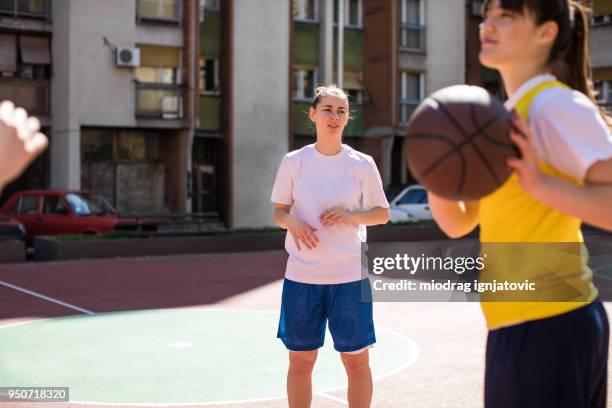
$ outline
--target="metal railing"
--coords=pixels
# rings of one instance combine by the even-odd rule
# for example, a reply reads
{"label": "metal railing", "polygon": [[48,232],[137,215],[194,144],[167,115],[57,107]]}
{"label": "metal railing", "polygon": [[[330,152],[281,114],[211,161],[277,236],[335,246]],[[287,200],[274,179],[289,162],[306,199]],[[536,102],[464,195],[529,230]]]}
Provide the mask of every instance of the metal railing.
{"label": "metal railing", "polygon": [[15,18],[22,17],[29,18],[46,19],[50,19],[50,0],[0,0],[0,15],[7,15]]}
{"label": "metal railing", "polygon": [[400,48],[408,50],[412,50],[422,52],[426,52],[426,26],[417,24],[406,23],[402,23],[400,30]]}
{"label": "metal railing", "polygon": [[221,221],[218,212],[203,212],[199,213],[176,214],[158,213],[119,214],[119,224],[115,230],[150,236],[153,235],[176,235],[226,232],[227,230]]}
{"label": "metal railing", "polygon": [[183,91],[181,85],[145,83],[136,83],[136,117],[145,118],[176,119],[181,119],[183,116]]}
{"label": "metal railing", "polygon": [[40,115],[50,115],[50,80],[39,80],[18,78],[0,77],[0,100],[10,100],[14,102],[16,106],[22,107],[33,114]]}

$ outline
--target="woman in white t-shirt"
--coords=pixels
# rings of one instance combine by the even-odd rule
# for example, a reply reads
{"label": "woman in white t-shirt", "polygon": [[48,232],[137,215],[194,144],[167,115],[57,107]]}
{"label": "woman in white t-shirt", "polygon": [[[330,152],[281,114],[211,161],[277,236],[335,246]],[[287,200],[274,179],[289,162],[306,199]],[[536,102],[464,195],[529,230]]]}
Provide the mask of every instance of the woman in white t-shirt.
{"label": "woman in white t-shirt", "polygon": [[289,255],[283,289],[278,335],[289,351],[290,362],[287,380],[289,407],[309,406],[312,398],[311,376],[318,350],[323,344],[327,320],[335,349],[339,351],[348,376],[348,399],[350,407],[369,407],[372,396],[372,384],[368,350],[375,342],[371,300],[362,301],[362,289],[369,293],[367,274],[362,275],[361,260],[361,243],[366,241],[366,226],[386,223],[389,219],[388,205],[376,165],[371,157],[342,144],[342,133],[349,120],[349,105],[346,93],[332,85],[317,88],[308,118],[316,125],[316,143],[286,154],[279,167],[270,200],[275,204],[274,217],[277,224],[288,231],[285,246]]}

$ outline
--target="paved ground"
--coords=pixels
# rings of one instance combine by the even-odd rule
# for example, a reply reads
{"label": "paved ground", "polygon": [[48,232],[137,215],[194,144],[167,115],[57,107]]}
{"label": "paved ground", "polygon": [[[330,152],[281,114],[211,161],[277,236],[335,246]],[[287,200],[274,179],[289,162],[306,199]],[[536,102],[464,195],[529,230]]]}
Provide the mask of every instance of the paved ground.
{"label": "paved ground", "polygon": [[[84,261],[37,264],[0,265],[0,326],[48,317],[169,308],[191,308],[263,311],[277,311],[279,307],[283,272],[286,255],[281,251],[255,253]],[[418,347],[418,356],[414,362],[392,375],[376,380],[373,407],[431,407],[476,408],[482,406],[485,328],[479,305],[474,303],[375,303],[374,308],[376,325],[390,329],[412,340]],[[246,366],[257,372],[257,366],[266,363],[257,358],[258,350],[246,335],[243,340],[226,344],[215,353],[240,353]],[[313,407],[346,407],[344,389],[315,395]],[[227,407],[287,407],[286,399],[223,405]],[[278,348],[278,359],[286,359],[281,342],[275,339],[271,330],[270,342]],[[21,404],[17,407],[57,407],[52,404]],[[242,386],[231,377],[228,382],[235,382],[236,398],[240,397]],[[606,304],[607,312],[612,315],[612,304]],[[333,353],[327,353],[325,359],[337,358]],[[282,383],[284,375],[282,371],[277,376]],[[72,407],[91,406],[71,403]],[[398,351],[398,359],[405,358]],[[118,336],[110,331],[107,336]]]}

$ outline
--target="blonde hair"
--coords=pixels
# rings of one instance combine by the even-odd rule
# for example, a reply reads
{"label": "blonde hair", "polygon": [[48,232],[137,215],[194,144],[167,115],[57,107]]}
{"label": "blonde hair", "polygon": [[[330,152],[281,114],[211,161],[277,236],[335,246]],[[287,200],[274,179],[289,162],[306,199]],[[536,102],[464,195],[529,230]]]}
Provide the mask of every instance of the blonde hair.
{"label": "blonde hair", "polygon": [[343,90],[339,88],[334,84],[328,84],[330,85],[325,85],[317,87],[314,92],[314,96],[312,104],[312,108],[316,108],[322,97],[329,96],[337,97],[342,99],[346,99],[348,102],[348,97],[347,93]]}

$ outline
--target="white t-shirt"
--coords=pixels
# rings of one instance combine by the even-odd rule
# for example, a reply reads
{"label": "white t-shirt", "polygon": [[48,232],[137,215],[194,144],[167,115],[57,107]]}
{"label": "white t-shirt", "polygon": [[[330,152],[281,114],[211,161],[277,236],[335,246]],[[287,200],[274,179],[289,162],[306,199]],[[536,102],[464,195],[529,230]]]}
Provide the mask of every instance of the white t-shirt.
{"label": "white t-shirt", "polygon": [[384,192],[380,176],[373,158],[344,145],[340,153],[330,156],[322,155],[312,144],[284,155],[278,170],[271,197],[273,203],[291,205],[291,213],[315,229],[315,234],[320,241],[314,249],[309,249],[301,243],[299,251],[291,234],[287,232],[285,247],[289,255],[285,277],[296,282],[316,284],[333,284],[357,281],[361,279],[361,243],[366,241],[366,227],[362,225],[336,224],[325,228],[320,222],[319,218],[322,212],[332,207],[339,207],[349,211],[363,211],[378,207],[389,208]]}
{"label": "white t-shirt", "polygon": [[[584,180],[589,167],[598,161],[612,158],[612,135],[600,114],[599,109],[588,97],[576,90],[553,87],[544,90],[538,94],[530,107],[528,125],[534,136],[534,145],[538,158],[544,161],[563,173],[580,180]],[[524,83],[504,104],[510,112],[526,92],[542,83],[557,79],[552,75],[547,74],[537,76]]]}

